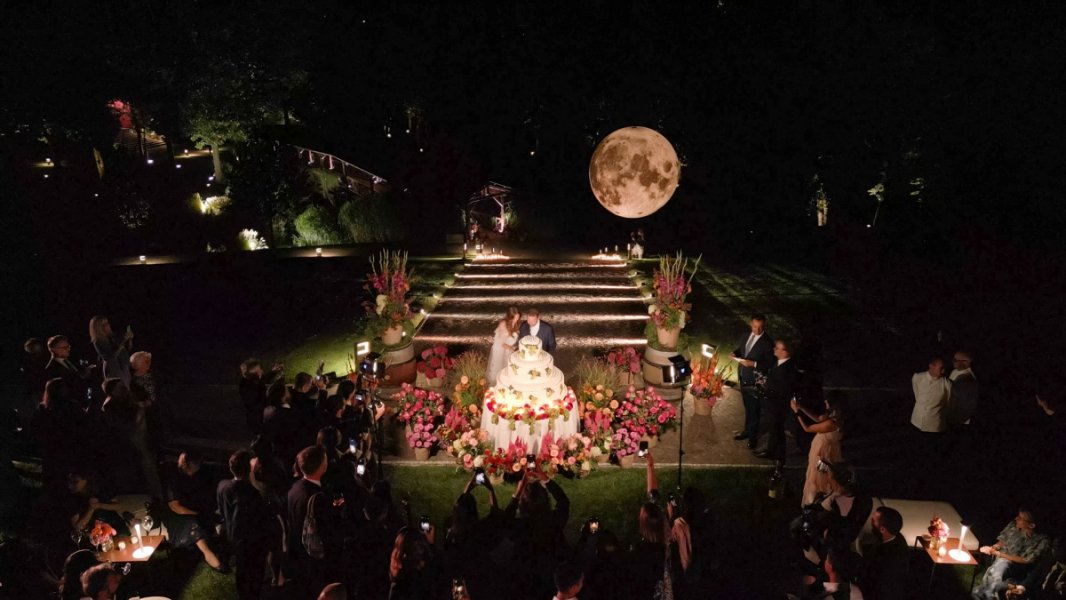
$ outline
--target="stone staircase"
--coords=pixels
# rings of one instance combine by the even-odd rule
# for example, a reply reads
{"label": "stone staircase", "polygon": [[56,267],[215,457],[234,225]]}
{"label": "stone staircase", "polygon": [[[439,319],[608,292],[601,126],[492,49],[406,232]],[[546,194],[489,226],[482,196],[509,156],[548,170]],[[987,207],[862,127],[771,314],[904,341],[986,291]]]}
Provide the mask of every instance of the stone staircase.
{"label": "stone staircase", "polygon": [[626,263],[619,261],[595,261],[479,260],[471,263],[457,277],[415,338],[417,349],[442,342],[458,352],[473,347],[488,352],[495,326],[510,305],[516,306],[524,313],[528,308],[537,307],[543,320],[553,325],[558,342],[555,363],[565,371],[571,371],[582,356],[621,345],[644,346],[643,332],[647,317],[647,311],[639,290],[629,277]]}

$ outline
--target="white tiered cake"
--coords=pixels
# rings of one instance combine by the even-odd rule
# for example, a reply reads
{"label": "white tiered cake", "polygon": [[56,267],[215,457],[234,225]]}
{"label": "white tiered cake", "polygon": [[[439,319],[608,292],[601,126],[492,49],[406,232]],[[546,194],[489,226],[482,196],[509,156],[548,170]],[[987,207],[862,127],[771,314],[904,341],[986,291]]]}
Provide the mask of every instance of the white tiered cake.
{"label": "white tiered cake", "polygon": [[574,393],[565,385],[563,373],[555,367],[553,357],[542,349],[542,341],[534,336],[527,336],[518,341],[518,349],[510,355],[509,363],[498,375],[497,385],[486,393],[485,409],[482,416],[482,426],[494,439],[497,447],[506,448],[512,440],[521,439],[528,443],[530,452],[536,452],[542,437],[549,430],[557,437],[571,435],[577,431],[577,417],[571,415],[575,401]]}

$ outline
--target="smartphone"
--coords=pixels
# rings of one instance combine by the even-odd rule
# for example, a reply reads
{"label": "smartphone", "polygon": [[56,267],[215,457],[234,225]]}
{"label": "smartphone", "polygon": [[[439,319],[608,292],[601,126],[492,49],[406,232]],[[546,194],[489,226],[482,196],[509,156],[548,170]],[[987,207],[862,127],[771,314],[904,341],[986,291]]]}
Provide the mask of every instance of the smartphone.
{"label": "smartphone", "polygon": [[648,441],[640,441],[639,444],[639,449],[637,455],[639,457],[645,457],[648,453]]}
{"label": "smartphone", "polygon": [[357,449],[357,444],[355,439],[350,437],[348,443],[349,453],[354,454],[356,453]]}
{"label": "smartphone", "polygon": [[421,516],[420,524],[422,531],[428,533],[431,527],[429,517],[427,516]]}
{"label": "smartphone", "polygon": [[485,485],[486,479],[484,469],[478,468],[475,472],[475,484],[481,486]]}
{"label": "smartphone", "polygon": [[465,581],[462,579],[453,579],[452,593],[454,600],[460,600],[466,596],[465,585]]}
{"label": "smartphone", "polygon": [[361,476],[365,475],[366,471],[366,466],[365,462],[361,460],[356,466],[356,471],[357,475]]}
{"label": "smartphone", "polygon": [[590,533],[594,534],[598,533],[598,531],[600,524],[599,520],[595,517],[591,517],[588,522],[589,529]]}

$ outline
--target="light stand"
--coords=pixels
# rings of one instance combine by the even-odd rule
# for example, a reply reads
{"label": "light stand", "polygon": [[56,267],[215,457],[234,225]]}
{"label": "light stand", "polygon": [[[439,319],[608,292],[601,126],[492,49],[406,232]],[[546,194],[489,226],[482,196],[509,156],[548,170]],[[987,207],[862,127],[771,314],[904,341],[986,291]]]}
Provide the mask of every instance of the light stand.
{"label": "light stand", "polygon": [[371,456],[376,455],[376,480],[381,480],[383,471],[381,449],[384,445],[383,430],[376,417],[376,407],[377,399],[376,395],[380,382],[385,376],[386,366],[380,354],[373,352],[365,357],[358,367],[362,380],[367,382],[368,400],[364,409],[369,409],[371,433],[374,447]]}
{"label": "light stand", "polygon": [[[692,372],[691,365],[682,355],[676,355],[669,358],[671,364],[662,366],[664,384],[673,384],[684,383],[690,381]],[[680,492],[682,479],[682,466],[684,453],[683,446],[684,411],[684,393],[679,404],[679,432],[677,488]]]}

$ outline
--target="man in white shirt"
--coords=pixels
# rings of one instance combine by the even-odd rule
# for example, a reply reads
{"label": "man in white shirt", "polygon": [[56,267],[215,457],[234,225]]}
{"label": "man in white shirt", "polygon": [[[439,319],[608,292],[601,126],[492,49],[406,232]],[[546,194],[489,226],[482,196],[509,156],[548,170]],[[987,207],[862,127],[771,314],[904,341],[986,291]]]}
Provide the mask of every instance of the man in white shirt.
{"label": "man in white shirt", "polygon": [[920,431],[927,433],[941,433],[945,431],[947,424],[946,415],[950,400],[952,386],[951,381],[944,377],[944,361],[940,358],[933,358],[930,362],[927,371],[916,373],[912,378],[912,387],[915,399],[915,404],[911,418],[912,425]]}

